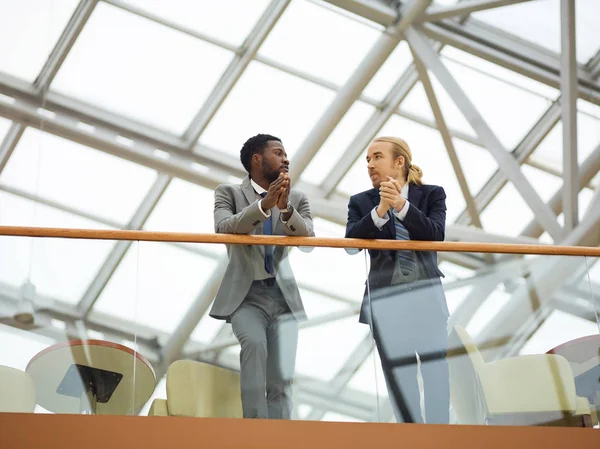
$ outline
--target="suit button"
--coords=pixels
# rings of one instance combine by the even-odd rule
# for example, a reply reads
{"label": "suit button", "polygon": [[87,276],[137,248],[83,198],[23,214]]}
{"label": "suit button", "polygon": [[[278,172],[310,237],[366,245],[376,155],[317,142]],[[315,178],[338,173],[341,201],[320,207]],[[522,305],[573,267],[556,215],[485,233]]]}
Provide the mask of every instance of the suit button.
{"label": "suit button", "polygon": [[252,226],[257,226],[260,222],[261,221],[256,221],[252,223]]}
{"label": "suit button", "polygon": [[297,230],[294,228],[296,227],[291,226],[290,225],[290,229],[293,231]]}

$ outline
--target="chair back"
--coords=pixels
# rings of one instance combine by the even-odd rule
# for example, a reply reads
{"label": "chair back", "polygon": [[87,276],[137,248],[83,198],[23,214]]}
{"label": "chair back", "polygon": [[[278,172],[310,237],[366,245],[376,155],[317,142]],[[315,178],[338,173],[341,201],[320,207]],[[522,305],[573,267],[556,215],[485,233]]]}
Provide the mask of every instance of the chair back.
{"label": "chair back", "polygon": [[6,366],[0,365],[0,412],[12,412],[33,413],[36,405],[36,399],[34,382],[29,374],[21,370]]}
{"label": "chair back", "polygon": [[186,416],[224,418],[242,418],[240,380],[239,373],[212,365],[195,361],[185,360],[180,360],[171,364],[167,373],[167,404],[169,415],[174,416]]}

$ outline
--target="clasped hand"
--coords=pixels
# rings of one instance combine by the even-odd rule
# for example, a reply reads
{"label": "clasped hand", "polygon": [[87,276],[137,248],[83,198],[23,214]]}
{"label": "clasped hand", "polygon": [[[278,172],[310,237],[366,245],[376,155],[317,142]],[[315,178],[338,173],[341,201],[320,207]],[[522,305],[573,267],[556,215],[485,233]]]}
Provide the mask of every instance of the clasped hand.
{"label": "clasped hand", "polygon": [[377,208],[377,214],[382,218],[391,208],[399,211],[404,207],[406,200],[401,194],[402,186],[396,179],[388,176],[388,180],[381,183],[379,188],[380,202]]}
{"label": "clasped hand", "polygon": [[288,173],[280,173],[278,178],[270,184],[267,194],[263,199],[261,204],[262,208],[265,212],[276,206],[280,209],[286,209],[291,185]]}

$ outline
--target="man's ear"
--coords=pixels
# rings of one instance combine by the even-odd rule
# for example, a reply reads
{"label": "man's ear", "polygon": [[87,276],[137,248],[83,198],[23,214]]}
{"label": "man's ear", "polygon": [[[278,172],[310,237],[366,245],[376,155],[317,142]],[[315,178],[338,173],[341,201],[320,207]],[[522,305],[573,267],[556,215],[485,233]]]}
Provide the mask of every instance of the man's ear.
{"label": "man's ear", "polygon": [[398,156],[398,158],[396,160],[399,165],[400,166],[404,166],[405,162],[405,160],[404,156]]}
{"label": "man's ear", "polygon": [[258,164],[260,167],[260,165],[262,161],[262,155],[258,153],[254,153],[251,160],[252,161],[252,165]]}

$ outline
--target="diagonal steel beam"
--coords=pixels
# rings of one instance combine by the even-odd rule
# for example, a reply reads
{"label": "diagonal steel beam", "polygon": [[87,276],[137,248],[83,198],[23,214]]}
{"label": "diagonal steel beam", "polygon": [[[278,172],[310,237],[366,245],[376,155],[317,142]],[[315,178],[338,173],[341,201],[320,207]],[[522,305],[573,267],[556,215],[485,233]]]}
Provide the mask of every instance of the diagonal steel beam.
{"label": "diagonal steel beam", "polygon": [[478,228],[483,228],[478,211],[454,146],[446,121],[444,117],[435,92],[428,73],[423,63],[413,50],[413,56],[414,62],[434,116],[438,128],[448,153],[449,158],[457,178],[462,193],[466,203],[466,207],[471,217],[471,222]]}
{"label": "diagonal steel beam", "polygon": [[[547,256],[539,259],[539,263],[531,265],[528,284],[520,287],[515,291],[508,302],[477,338],[481,341],[487,341],[509,337],[511,341],[504,347],[496,348],[490,351],[488,356],[492,358],[500,357],[504,354],[514,353],[527,339],[545,317],[545,311],[556,291],[560,289],[573,274],[585,269],[585,257],[575,257]],[[600,221],[600,207],[596,207],[580,223],[573,231],[560,241],[560,245],[578,246],[576,245],[595,246],[600,245],[600,234],[598,228]],[[534,296],[534,302],[530,301],[532,292]]]}
{"label": "diagonal steel beam", "polygon": [[472,270],[476,270],[481,268],[486,265],[483,260],[478,256],[474,254],[467,253],[463,253],[439,252],[438,257],[440,262],[445,261],[456,265],[462,267]]}
{"label": "diagonal steel beam", "polygon": [[[474,287],[453,312],[449,318],[448,328],[451,329],[456,325],[466,326],[468,324],[484,302],[496,289],[499,284],[508,282],[514,279],[523,277],[529,270],[529,262],[521,258],[516,259],[512,258],[478,270],[471,276],[455,283],[459,285],[466,283]],[[453,284],[444,285],[445,292]]]}
{"label": "diagonal steel beam", "polygon": [[577,82],[576,33],[575,0],[561,0],[560,4],[561,30],[561,81],[562,103],[563,145],[563,201],[564,229],[568,232],[576,226],[578,221],[578,174],[577,103],[578,89]]}
{"label": "diagonal steel beam", "polygon": [[[365,337],[352,352],[344,364],[329,383],[329,388],[334,398],[342,392],[355,374],[373,351],[374,345],[374,341],[371,333],[368,333]],[[314,408],[305,420],[311,421],[320,421],[328,410],[325,409]]]}
{"label": "diagonal steel beam", "polygon": [[[198,144],[191,153],[180,139],[170,134],[59,94],[50,91],[43,99],[38,96],[32,86],[16,78],[0,72],[0,93],[13,99],[8,101],[0,101],[0,115],[39,129],[43,119],[43,130],[95,148],[99,141],[113,141],[119,136],[133,141],[128,147],[133,149],[142,148],[151,153],[158,149],[167,153],[161,159],[165,162],[167,155],[173,157],[219,170],[238,176],[244,176],[245,172],[237,157]],[[41,115],[37,109],[42,107],[53,115]],[[61,131],[63,135],[56,132]]]}
{"label": "diagonal steel beam", "polygon": [[382,1],[364,0],[324,0],[328,3],[362,17],[373,22],[380,24],[387,27],[393,24],[397,18],[397,11],[387,4]]}
{"label": "diagonal steel beam", "polygon": [[381,109],[376,110],[349,145],[342,156],[321,185],[321,189],[328,198],[335,190],[338,185],[360,156],[369,143],[375,136],[397,109],[402,101],[404,100],[418,80],[418,76],[413,64],[400,78],[387,96],[384,105]]}
{"label": "diagonal steel beam", "polygon": [[[22,190],[15,187],[0,183],[0,190],[18,197],[26,199],[85,219],[96,222],[115,229],[125,229],[127,225],[108,219],[104,217],[74,208],[58,201],[48,199]],[[200,256],[207,258],[215,258],[215,253],[205,249],[201,246],[192,246],[184,243],[172,242],[167,242],[167,244]]]}
{"label": "diagonal steel beam", "polygon": [[[112,275],[115,271],[133,242],[131,241],[118,241],[113,248],[77,305],[77,309],[84,319],[86,319],[95,303],[108,283]],[[141,229],[154,209],[157,203],[166,190],[171,178],[167,175],[161,174],[157,178],[142,202],[127,225],[125,229]]]}
{"label": "diagonal steel beam", "polygon": [[228,263],[228,257],[222,257],[218,262],[210,277],[206,282],[186,313],[184,317],[175,330],[161,349],[160,356],[163,366],[166,367],[171,363],[179,358],[185,344],[201,319],[207,312],[212,302],[223,279]]}
{"label": "diagonal steel beam", "polygon": [[576,292],[567,287],[564,287],[557,291],[550,305],[555,309],[581,318],[595,323],[597,311],[592,300],[591,292],[577,291]]}
{"label": "diagonal steel beam", "polygon": [[[585,219],[592,216],[599,210],[600,210],[600,188],[597,188],[595,191],[588,207],[584,214],[584,219]],[[598,233],[599,233],[600,236],[600,230]]]}
{"label": "diagonal steel beam", "polygon": [[201,109],[193,120],[183,137],[184,141],[192,148],[213,117],[245,70],[257,53],[260,47],[288,6],[292,0],[272,0],[270,4],[265,11],[228,67],[223,74],[219,82]]}
{"label": "diagonal steel beam", "polygon": [[0,191],[34,202],[74,215],[115,229],[122,228],[123,224],[113,220],[107,219],[101,216],[72,207],[55,200],[51,200],[40,196],[0,182]]}
{"label": "diagonal steel beam", "polygon": [[[560,97],[551,105],[528,133],[512,152],[513,156],[520,165],[525,162],[545,138],[552,129],[560,120],[561,114]],[[508,180],[505,174],[502,170],[497,170],[477,194],[474,198],[479,211],[483,211],[491,202],[506,184]],[[464,224],[470,224],[468,211],[465,210],[457,219],[455,223]]]}
{"label": "diagonal steel beam", "polygon": [[[429,22],[423,24],[426,34],[435,40],[455,47],[556,88],[560,87],[560,56],[557,54],[531,42],[519,39],[515,35],[471,18],[463,23],[452,20],[444,20],[433,23]],[[327,0],[328,2],[387,27],[396,20],[397,12],[394,8],[384,3],[364,0]],[[600,85],[595,79],[600,72],[600,65],[596,64],[585,69],[582,65],[578,65],[578,76],[580,87],[579,96],[595,104],[600,104]]]}
{"label": "diagonal steel beam", "polygon": [[0,173],[4,170],[9,160],[19,141],[25,130],[26,126],[20,123],[13,122],[10,127],[6,135],[0,144]]}
{"label": "diagonal steel beam", "polygon": [[[241,179],[247,175],[236,156],[201,145],[196,145],[192,152],[177,138],[140,124],[136,124],[127,119],[74,102],[66,97],[49,93],[46,99],[46,112],[38,110],[42,103],[25,83],[0,72],[0,93],[5,94],[11,98],[5,102],[0,96],[0,116],[104,152],[193,183],[212,189],[232,177]],[[300,181],[295,187],[314,198],[321,196],[316,186]]]}
{"label": "diagonal steel beam", "polygon": [[88,20],[99,0],[81,0],[75,10],[72,16],[61,35],[47,61],[38,76],[34,82],[34,87],[38,93],[44,93],[49,87],[60,68]]}
{"label": "diagonal steel beam", "polygon": [[[580,190],[587,186],[590,182],[597,174],[600,169],[600,143],[585,160],[581,163],[579,173],[579,190]],[[542,234],[543,230],[537,221],[534,218],[526,227],[521,234],[527,237],[539,238]],[[557,192],[553,196],[548,203],[554,213],[559,214],[562,210],[562,203],[563,187],[561,186]]]}
{"label": "diagonal steel beam", "polygon": [[429,8],[422,18],[422,21],[437,21],[473,13],[476,12],[526,2],[532,0],[472,0],[470,1],[464,1],[457,4],[449,6],[435,5]]}
{"label": "diagonal steel beam", "polygon": [[[41,322],[47,322],[54,319],[73,325],[76,321],[80,321],[80,317],[73,305],[64,302],[57,298],[51,297],[38,292],[35,294],[34,305],[35,309],[34,313],[36,320],[39,315]],[[98,312],[86,324],[87,328],[104,333],[109,340],[114,341],[128,340],[133,341],[135,336],[133,323],[129,320]],[[22,296],[19,288],[0,282],[0,310],[17,310]],[[136,325],[138,342],[153,349],[157,348],[157,337],[163,337],[163,333],[152,328],[140,324]]]}
{"label": "diagonal steel beam", "polygon": [[377,40],[359,66],[340,90],[317,124],[300,146],[291,163],[293,180],[298,178],[356,100],[372,78],[396,47],[402,38],[402,33],[416,17],[420,15],[432,0],[413,0],[403,8],[401,17],[398,23],[387,28]]}
{"label": "diagonal steel beam", "polygon": [[[360,304],[355,304],[351,307],[348,307],[338,311],[308,319],[299,323],[299,329],[305,329],[321,325],[346,318],[359,315],[360,309]],[[186,357],[199,357],[203,355],[222,351],[229,347],[235,346],[239,344],[237,338],[233,337],[225,341],[214,342],[209,345],[204,345],[199,348],[192,348],[186,355]]]}
{"label": "diagonal steel beam", "polygon": [[521,171],[518,163],[511,154],[506,151],[499,140],[473,104],[442,62],[439,56],[427,41],[423,34],[410,26],[406,32],[406,37],[409,43],[419,57],[434,74],[456,104],[479,137],[496,160],[499,166],[506,174],[547,231],[553,237],[557,239],[562,235],[562,230],[550,208],[542,201],[538,194],[525,177]]}
{"label": "diagonal steel beam", "polygon": [[[438,130],[438,128],[435,121],[407,110],[401,107],[400,107],[394,112],[399,116],[407,119],[431,129]],[[478,138],[457,129],[449,129],[449,132],[452,137],[460,139],[464,141],[483,148],[481,143]],[[406,96],[405,94],[400,100],[400,103]],[[383,105],[389,104],[385,99]],[[409,68],[414,71],[414,65]],[[392,96],[390,92],[390,97]]]}
{"label": "diagonal steel beam", "polygon": [[590,75],[593,79],[597,79],[600,78],[600,48],[595,55],[590,59],[586,65],[586,68],[590,74]]}
{"label": "diagonal steel beam", "polygon": [[[122,0],[103,0],[104,2],[138,16],[192,37],[212,44],[234,53],[238,54],[243,50],[233,45],[177,23],[160,16],[151,13]],[[336,84],[304,71],[291,67],[276,60],[259,54],[255,54],[254,60],[267,66],[329,89],[337,91],[340,87]],[[368,104],[376,106],[379,102],[372,98],[361,95],[360,99]]]}
{"label": "diagonal steel beam", "polygon": [[[503,67],[558,89],[560,85],[560,56],[550,51],[532,43],[517,39],[512,35],[473,19],[470,19],[462,25],[453,21],[431,22],[423,24],[423,28],[427,36],[442,43],[455,47]],[[600,85],[582,65],[577,65],[577,76],[579,87],[579,97],[600,106]]]}

